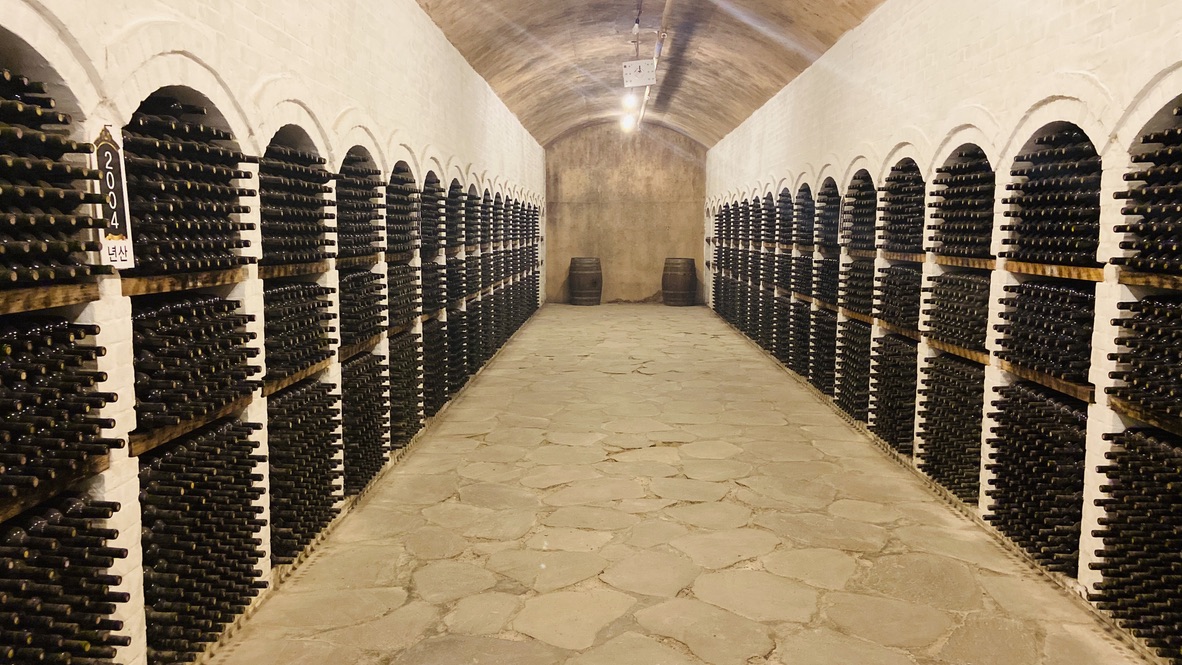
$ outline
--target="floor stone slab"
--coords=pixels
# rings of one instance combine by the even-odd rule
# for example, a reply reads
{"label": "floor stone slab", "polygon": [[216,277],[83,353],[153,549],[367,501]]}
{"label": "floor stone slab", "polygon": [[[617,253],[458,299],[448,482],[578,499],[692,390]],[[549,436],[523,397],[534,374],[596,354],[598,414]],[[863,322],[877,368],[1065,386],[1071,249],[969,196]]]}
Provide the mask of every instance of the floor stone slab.
{"label": "floor stone slab", "polygon": [[493,635],[501,632],[522,606],[523,600],[515,595],[497,592],[489,592],[463,598],[457,602],[452,612],[443,619],[450,632],[469,635]]}
{"label": "floor stone slab", "polygon": [[846,634],[886,646],[917,648],[930,645],[952,628],[955,620],[949,615],[929,606],[861,594],[843,593],[831,593],[826,598],[828,605],[825,610],[826,618]]}
{"label": "floor stone slab", "polygon": [[566,665],[692,665],[701,664],[700,660],[681,654],[651,638],[635,632],[627,632],[598,647],[590,650],[568,661]]}
{"label": "floor stone slab", "polygon": [[672,597],[692,583],[701,571],[699,567],[685,557],[670,552],[648,551],[638,553],[617,562],[612,565],[599,576],[603,581],[623,591],[648,595]]}
{"label": "floor stone slab", "polygon": [[606,568],[608,561],[597,554],[589,552],[521,550],[507,550],[491,554],[485,564],[488,569],[518,581],[541,593],[553,591],[564,588],[596,575]]}
{"label": "floor stone slab", "polygon": [[688,555],[694,562],[703,567],[713,569],[725,568],[737,562],[761,556],[770,552],[780,543],[780,539],[766,531],[747,528],[741,528],[689,534],[670,541],[670,545]]}
{"label": "floor stone slab", "polygon": [[751,570],[730,570],[702,575],[694,582],[693,591],[696,598],[752,620],[764,622],[769,621],[807,623],[817,610],[818,594],[814,589],[802,583],[788,580],[766,572]]}
{"label": "floor stone slab", "polygon": [[677,598],[635,612],[636,621],[648,631],[675,639],[683,643],[699,658],[714,665],[747,665],[749,659],[765,656],[776,647],[766,627],[758,623],[697,600]]}
{"label": "floor stone slab", "polygon": [[415,591],[421,598],[433,603],[445,603],[488,590],[496,584],[496,576],[484,569],[468,563],[445,561],[427,565],[415,571],[412,577]]}
{"label": "floor stone slab", "polygon": [[566,649],[581,650],[591,647],[600,631],[625,613],[637,601],[629,595],[606,589],[596,589],[584,591],[551,593],[529,599],[512,623],[515,630],[555,646]]}

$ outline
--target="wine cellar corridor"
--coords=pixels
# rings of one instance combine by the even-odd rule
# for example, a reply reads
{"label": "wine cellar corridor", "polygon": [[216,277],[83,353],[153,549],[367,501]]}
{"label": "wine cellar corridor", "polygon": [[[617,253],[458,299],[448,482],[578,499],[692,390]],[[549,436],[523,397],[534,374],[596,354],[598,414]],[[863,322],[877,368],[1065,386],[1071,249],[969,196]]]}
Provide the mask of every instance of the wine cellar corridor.
{"label": "wine cellar corridor", "polygon": [[0,663],[72,665],[1132,665],[1182,665],[1182,57],[1182,0],[741,0],[103,0],[0,0]]}
{"label": "wine cellar corridor", "polygon": [[547,304],[434,422],[403,461],[380,480],[318,549],[213,658],[217,665],[353,663],[669,664],[771,662],[816,665],[971,661],[990,648],[992,663],[1067,663],[1056,654],[1072,653],[1074,665],[1122,665],[1140,660],[1105,634],[1090,613],[950,506],[831,409],[822,396],[704,309],[620,304],[591,308]]}

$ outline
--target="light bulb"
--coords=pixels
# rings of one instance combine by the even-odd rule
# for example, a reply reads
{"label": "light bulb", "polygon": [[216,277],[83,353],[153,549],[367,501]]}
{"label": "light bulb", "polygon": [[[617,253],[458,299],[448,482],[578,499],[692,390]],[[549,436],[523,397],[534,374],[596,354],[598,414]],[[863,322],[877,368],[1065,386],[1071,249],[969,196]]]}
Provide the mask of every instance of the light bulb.
{"label": "light bulb", "polygon": [[636,95],[632,93],[626,94],[623,99],[623,108],[627,110],[633,110],[637,107],[638,103],[638,99]]}
{"label": "light bulb", "polygon": [[636,117],[631,114],[626,114],[620,119],[621,129],[625,132],[630,132],[636,128]]}

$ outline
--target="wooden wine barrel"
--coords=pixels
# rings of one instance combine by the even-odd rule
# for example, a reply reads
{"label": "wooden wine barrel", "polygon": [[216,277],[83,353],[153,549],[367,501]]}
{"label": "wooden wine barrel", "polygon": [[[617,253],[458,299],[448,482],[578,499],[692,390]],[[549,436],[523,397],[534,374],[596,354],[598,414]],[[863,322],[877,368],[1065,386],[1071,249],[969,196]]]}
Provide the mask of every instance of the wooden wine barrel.
{"label": "wooden wine barrel", "polygon": [[696,301],[696,273],[695,262],[693,258],[666,258],[662,280],[662,291],[664,304],[672,306],[693,306]]}
{"label": "wooden wine barrel", "polygon": [[602,290],[602,275],[599,257],[572,257],[570,264],[568,281],[570,293],[570,305],[600,305]]}

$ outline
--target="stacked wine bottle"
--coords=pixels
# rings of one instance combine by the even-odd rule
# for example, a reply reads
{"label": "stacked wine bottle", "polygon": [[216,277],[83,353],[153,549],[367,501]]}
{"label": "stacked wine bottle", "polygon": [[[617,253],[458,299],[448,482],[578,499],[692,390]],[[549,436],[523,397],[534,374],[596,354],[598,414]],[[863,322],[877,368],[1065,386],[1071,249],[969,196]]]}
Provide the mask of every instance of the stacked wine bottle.
{"label": "stacked wine bottle", "polygon": [[381,234],[385,229],[382,213],[386,206],[382,199],[380,170],[374,167],[371,158],[362,150],[356,148],[346,155],[336,180],[337,210],[337,240],[338,256],[344,258],[373,255],[381,250]]}
{"label": "stacked wine bottle", "polygon": [[794,372],[803,377],[809,376],[810,369],[810,345],[812,312],[809,303],[795,300],[791,303],[790,324],[791,347],[789,354],[788,367]]}
{"label": "stacked wine bottle", "polygon": [[215,296],[189,292],[143,296],[132,299],[132,335],[134,350],[137,432],[144,432],[207,416],[251,394],[260,382],[250,379],[261,371],[248,361],[259,354],[259,349],[247,345],[256,335],[243,329],[255,316],[240,313],[240,303]]}
{"label": "stacked wine bottle", "polygon": [[840,322],[838,326],[838,339],[836,366],[837,381],[836,390],[836,405],[857,421],[868,421],[870,380],[870,358],[871,326],[861,321],[848,319]]}
{"label": "stacked wine bottle", "polygon": [[236,221],[234,215],[249,212],[250,208],[240,204],[241,197],[255,197],[256,191],[236,186],[235,181],[251,178],[249,172],[239,170],[240,164],[251,160],[229,145],[232,136],[226,131],[201,123],[207,112],[203,107],[188,105],[163,95],[154,95],[143,102],[123,129],[123,145],[127,170],[126,181],[132,225],[136,267],[127,272],[142,275],[228,269],[254,262],[254,258],[239,255],[250,244],[239,234],[254,225]]}
{"label": "stacked wine bottle", "polygon": [[791,298],[782,296],[775,298],[773,310],[773,337],[774,341],[772,353],[782,364],[787,365],[791,354],[792,343],[791,324]]}
{"label": "stacked wine bottle", "polygon": [[876,191],[869,175],[864,169],[856,173],[849,186],[842,209],[841,228],[841,241],[849,249],[855,251],[875,251],[875,238]]}
{"label": "stacked wine bottle", "polygon": [[384,356],[370,353],[363,353],[343,362],[341,367],[343,403],[342,411],[344,463],[344,489],[349,496],[360,493],[381,470],[386,462],[391,431],[390,426],[389,377]]}
{"label": "stacked wine bottle", "polygon": [[419,312],[420,302],[416,268],[408,263],[400,263],[392,262],[387,264],[389,318],[391,327],[409,328],[413,323]]}
{"label": "stacked wine bottle", "polygon": [[821,301],[834,305],[838,303],[840,272],[841,267],[839,258],[831,258],[825,257],[813,260],[813,295]]}
{"label": "stacked wine bottle", "polygon": [[108,546],[119,533],[105,524],[121,507],[118,503],[97,501],[63,494],[1,524],[4,542],[0,558],[0,585],[4,590],[0,612],[5,630],[0,631],[0,659],[12,664],[55,663],[82,665],[114,664],[119,648],[132,644],[129,637],[122,634],[124,623],[113,618],[118,605],[130,601],[130,594],[110,590],[123,579],[106,571],[128,556],[127,549]]}
{"label": "stacked wine bottle", "polygon": [[333,190],[327,184],[332,177],[324,168],[324,159],[315,154],[297,150],[273,141],[260,161],[259,175],[261,207],[262,265],[280,265],[318,262],[336,256],[330,249],[335,243],[325,236],[332,228],[328,222],[335,219],[335,215],[327,210],[328,202],[324,197]]}
{"label": "stacked wine bottle", "polygon": [[101,201],[101,196],[88,191],[88,181],[99,179],[98,171],[86,167],[84,155],[93,152],[94,146],[65,138],[64,132],[70,130],[72,118],[55,110],[56,104],[44,84],[0,68],[0,199],[0,246],[4,250],[5,266],[0,272],[0,288],[15,288],[71,282],[110,272],[105,266],[92,265],[85,253],[99,250],[98,244],[88,237],[89,229],[105,229],[105,221],[91,215],[91,204]]}
{"label": "stacked wine bottle", "polygon": [[361,343],[371,339],[380,334],[386,327],[387,309],[386,298],[383,292],[382,275],[360,267],[356,269],[346,268],[340,271],[341,345],[348,346]]}
{"label": "stacked wine bottle", "polygon": [[1182,114],[1182,106],[1173,110],[1172,126],[1143,134],[1131,160],[1138,166],[1132,172],[1124,174],[1124,181],[1131,183],[1129,190],[1117,193],[1116,197],[1127,201],[1121,212],[1130,218],[1126,223],[1116,228],[1117,233],[1128,234],[1133,237],[1120,241],[1120,248],[1132,252],[1127,256],[1114,258],[1112,262],[1135,271],[1176,275],[1182,274],[1182,246],[1179,242],[1179,233],[1182,228],[1179,218],[1182,213],[1182,148],[1182,124],[1177,120]]}
{"label": "stacked wine bottle", "polygon": [[840,305],[849,310],[869,316],[872,312],[874,272],[874,260],[856,259],[842,266],[839,279],[840,291]]}
{"label": "stacked wine bottle", "polygon": [[878,269],[879,279],[874,299],[874,316],[890,324],[905,330],[917,331],[919,327],[922,272],[919,267],[913,264],[900,264]]}
{"label": "stacked wine bottle", "polygon": [[900,454],[911,455],[913,451],[918,353],[917,342],[899,335],[891,334],[878,338],[875,342],[870,376],[872,385],[871,416],[871,430]]}
{"label": "stacked wine bottle", "polygon": [[446,370],[448,353],[446,327],[444,323],[436,318],[423,323],[423,338],[424,374],[423,378],[424,408],[426,417],[434,416],[448,400],[447,374]]}
{"label": "stacked wine bottle", "polygon": [[789,287],[792,292],[808,296],[814,295],[813,282],[814,273],[813,268],[814,260],[812,256],[808,255],[794,256],[791,258],[790,277],[790,283]]}
{"label": "stacked wine bottle", "polygon": [[827,179],[816,197],[815,211],[816,244],[826,248],[835,248],[839,245],[841,208],[841,198],[836,183],[831,179]]}
{"label": "stacked wine bottle", "polygon": [[921,470],[960,499],[971,504],[978,503],[980,466],[982,407],[984,396],[984,366],[947,354],[938,354],[920,369],[919,389],[920,401],[919,415],[922,420],[917,432],[923,446],[917,463]]}
{"label": "stacked wine bottle", "polygon": [[1110,355],[1110,359],[1117,361],[1119,369],[1110,375],[1121,383],[1106,390],[1112,395],[1129,403],[1139,409],[1173,418],[1182,417],[1182,403],[1178,398],[1182,393],[1182,373],[1178,372],[1179,351],[1176,336],[1182,317],[1182,296],[1176,295],[1148,296],[1140,301],[1119,303],[1119,309],[1132,312],[1130,317],[1114,319],[1113,323],[1120,327],[1121,334],[1115,341],[1122,351]]}
{"label": "stacked wine bottle", "polygon": [[419,337],[410,332],[404,332],[391,336],[389,343],[390,372],[391,428],[390,444],[393,449],[404,447],[421,428],[420,412],[422,396],[419,386],[419,369],[421,358],[419,347]]}
{"label": "stacked wine bottle", "polygon": [[937,177],[932,180],[934,201],[928,204],[932,208],[933,234],[928,237],[930,251],[943,256],[974,258],[988,258],[992,256],[991,247],[995,186],[995,175],[984,152],[978,146],[966,145],[955,156],[937,170]]}
{"label": "stacked wine bottle", "polygon": [[883,249],[888,252],[911,253],[923,253],[924,219],[924,197],[925,187],[922,175],[916,163],[909,158],[892,167],[885,184],[880,190],[883,194],[883,205],[878,208],[881,213],[881,229],[883,236]]}
{"label": "stacked wine bottle", "polygon": [[1069,126],[1045,134],[1035,139],[1033,149],[1014,158],[1017,165],[1011,172],[1017,181],[1006,186],[1016,194],[1002,200],[1016,208],[1004,213],[1014,221],[1002,227],[1011,234],[1002,243],[1012,248],[1001,252],[1001,256],[1017,261],[1060,265],[1097,266],[1096,253],[1099,243],[1100,185],[1101,163],[1094,147],[1086,135],[1076,127]]}
{"label": "stacked wine bottle", "polygon": [[824,394],[832,396],[834,392],[834,381],[837,327],[837,313],[827,309],[817,309],[812,312],[811,321],[812,328],[811,333],[810,365],[808,373],[809,381]]}
{"label": "stacked wine bottle", "polygon": [[1106,437],[1113,445],[1099,471],[1103,476],[1102,497],[1094,502],[1105,512],[1093,534],[1103,544],[1095,553],[1099,560],[1089,563],[1089,567],[1102,573],[1103,579],[1088,598],[1171,663],[1182,663],[1182,647],[1177,638],[1179,619],[1177,608],[1182,601],[1182,587],[1175,583],[1176,571],[1182,568],[1182,554],[1177,535],[1182,527],[1182,494],[1178,489],[1179,470],[1182,466],[1182,438],[1153,428],[1134,428]]}
{"label": "stacked wine bottle", "polygon": [[998,397],[991,404],[997,410],[989,415],[995,423],[987,443],[992,451],[985,466],[992,476],[985,491],[991,502],[986,518],[1004,534],[1020,546],[1046,569],[1076,577],[1084,483],[1084,458],[1087,422],[1087,404],[1031,383],[1021,382],[995,388]]}
{"label": "stacked wine bottle", "polygon": [[990,278],[988,273],[972,271],[946,273],[932,277],[931,286],[921,289],[930,294],[923,302],[930,308],[922,311],[927,316],[928,330],[925,334],[933,339],[972,350],[984,351],[988,327],[988,315]]}
{"label": "stacked wine bottle", "polygon": [[335,332],[335,315],[331,309],[331,298],[336,290],[311,283],[264,280],[265,357],[267,370],[266,381],[273,381],[286,378],[332,357],[332,346],[337,340],[326,335]]}
{"label": "stacked wine bottle", "polygon": [[445,266],[438,262],[439,255],[443,248],[442,232],[445,212],[445,199],[444,192],[434,174],[429,174],[421,196],[420,221],[420,247],[422,282],[422,292],[424,312],[430,315],[446,306],[446,295],[444,277]]}
{"label": "stacked wine bottle", "polygon": [[791,238],[792,243],[803,246],[812,246],[815,241],[815,220],[816,208],[811,192],[807,185],[802,185],[797,194],[795,202]]}
{"label": "stacked wine bottle", "polygon": [[1005,291],[1011,295],[1000,300],[1005,309],[1000,316],[1006,322],[995,326],[1002,335],[996,355],[1000,358],[1025,368],[1045,373],[1074,383],[1087,383],[1090,365],[1092,328],[1095,305],[1094,284],[1062,280],[1033,280],[1017,285],[1006,286]]}
{"label": "stacked wine bottle", "polygon": [[251,437],[259,425],[223,419],[139,457],[139,473],[145,601],[147,624],[148,662],[154,665],[191,662],[223,633],[224,628],[246,609],[267,584],[261,577],[263,516],[264,508],[256,503],[264,492],[258,466],[268,460],[255,452],[260,444]]}
{"label": "stacked wine bottle", "polygon": [[[419,196],[413,176],[408,170],[396,168],[386,189],[387,262],[409,265],[410,254],[415,247],[415,228],[418,221],[418,206]],[[405,257],[398,260],[394,257]]]}
{"label": "stacked wine bottle", "polygon": [[97,385],[107,379],[106,373],[92,370],[94,360],[105,353],[104,347],[84,344],[85,339],[100,332],[97,326],[73,324],[65,318],[53,316],[11,315],[0,317],[0,437],[3,442],[0,471],[0,498],[16,498],[45,486],[84,475],[90,459],[106,455],[113,448],[123,448],[123,440],[103,436],[102,429],[114,427],[112,420],[96,416],[98,410],[117,399],[117,394],[97,391]]}
{"label": "stacked wine bottle", "polygon": [[310,379],[295,384],[269,397],[267,402],[268,420],[268,447],[271,521],[270,536],[272,566],[292,563],[327,526],[338,513],[336,505],[341,486],[338,482],[343,473],[340,467],[341,439],[337,431],[341,421],[338,395],[334,393],[335,385]]}
{"label": "stacked wine bottle", "polygon": [[448,350],[447,371],[447,380],[449,394],[455,395],[468,381],[467,316],[466,312],[458,309],[448,311],[447,326],[447,346]]}
{"label": "stacked wine bottle", "polygon": [[473,192],[469,192],[464,199],[464,224],[463,228],[464,242],[470,253],[478,251],[482,242],[482,203],[480,197]]}
{"label": "stacked wine bottle", "polygon": [[487,317],[483,300],[474,300],[467,305],[467,343],[468,370],[470,375],[479,370],[487,360],[490,354],[491,345],[488,339],[488,332],[485,328]]}

